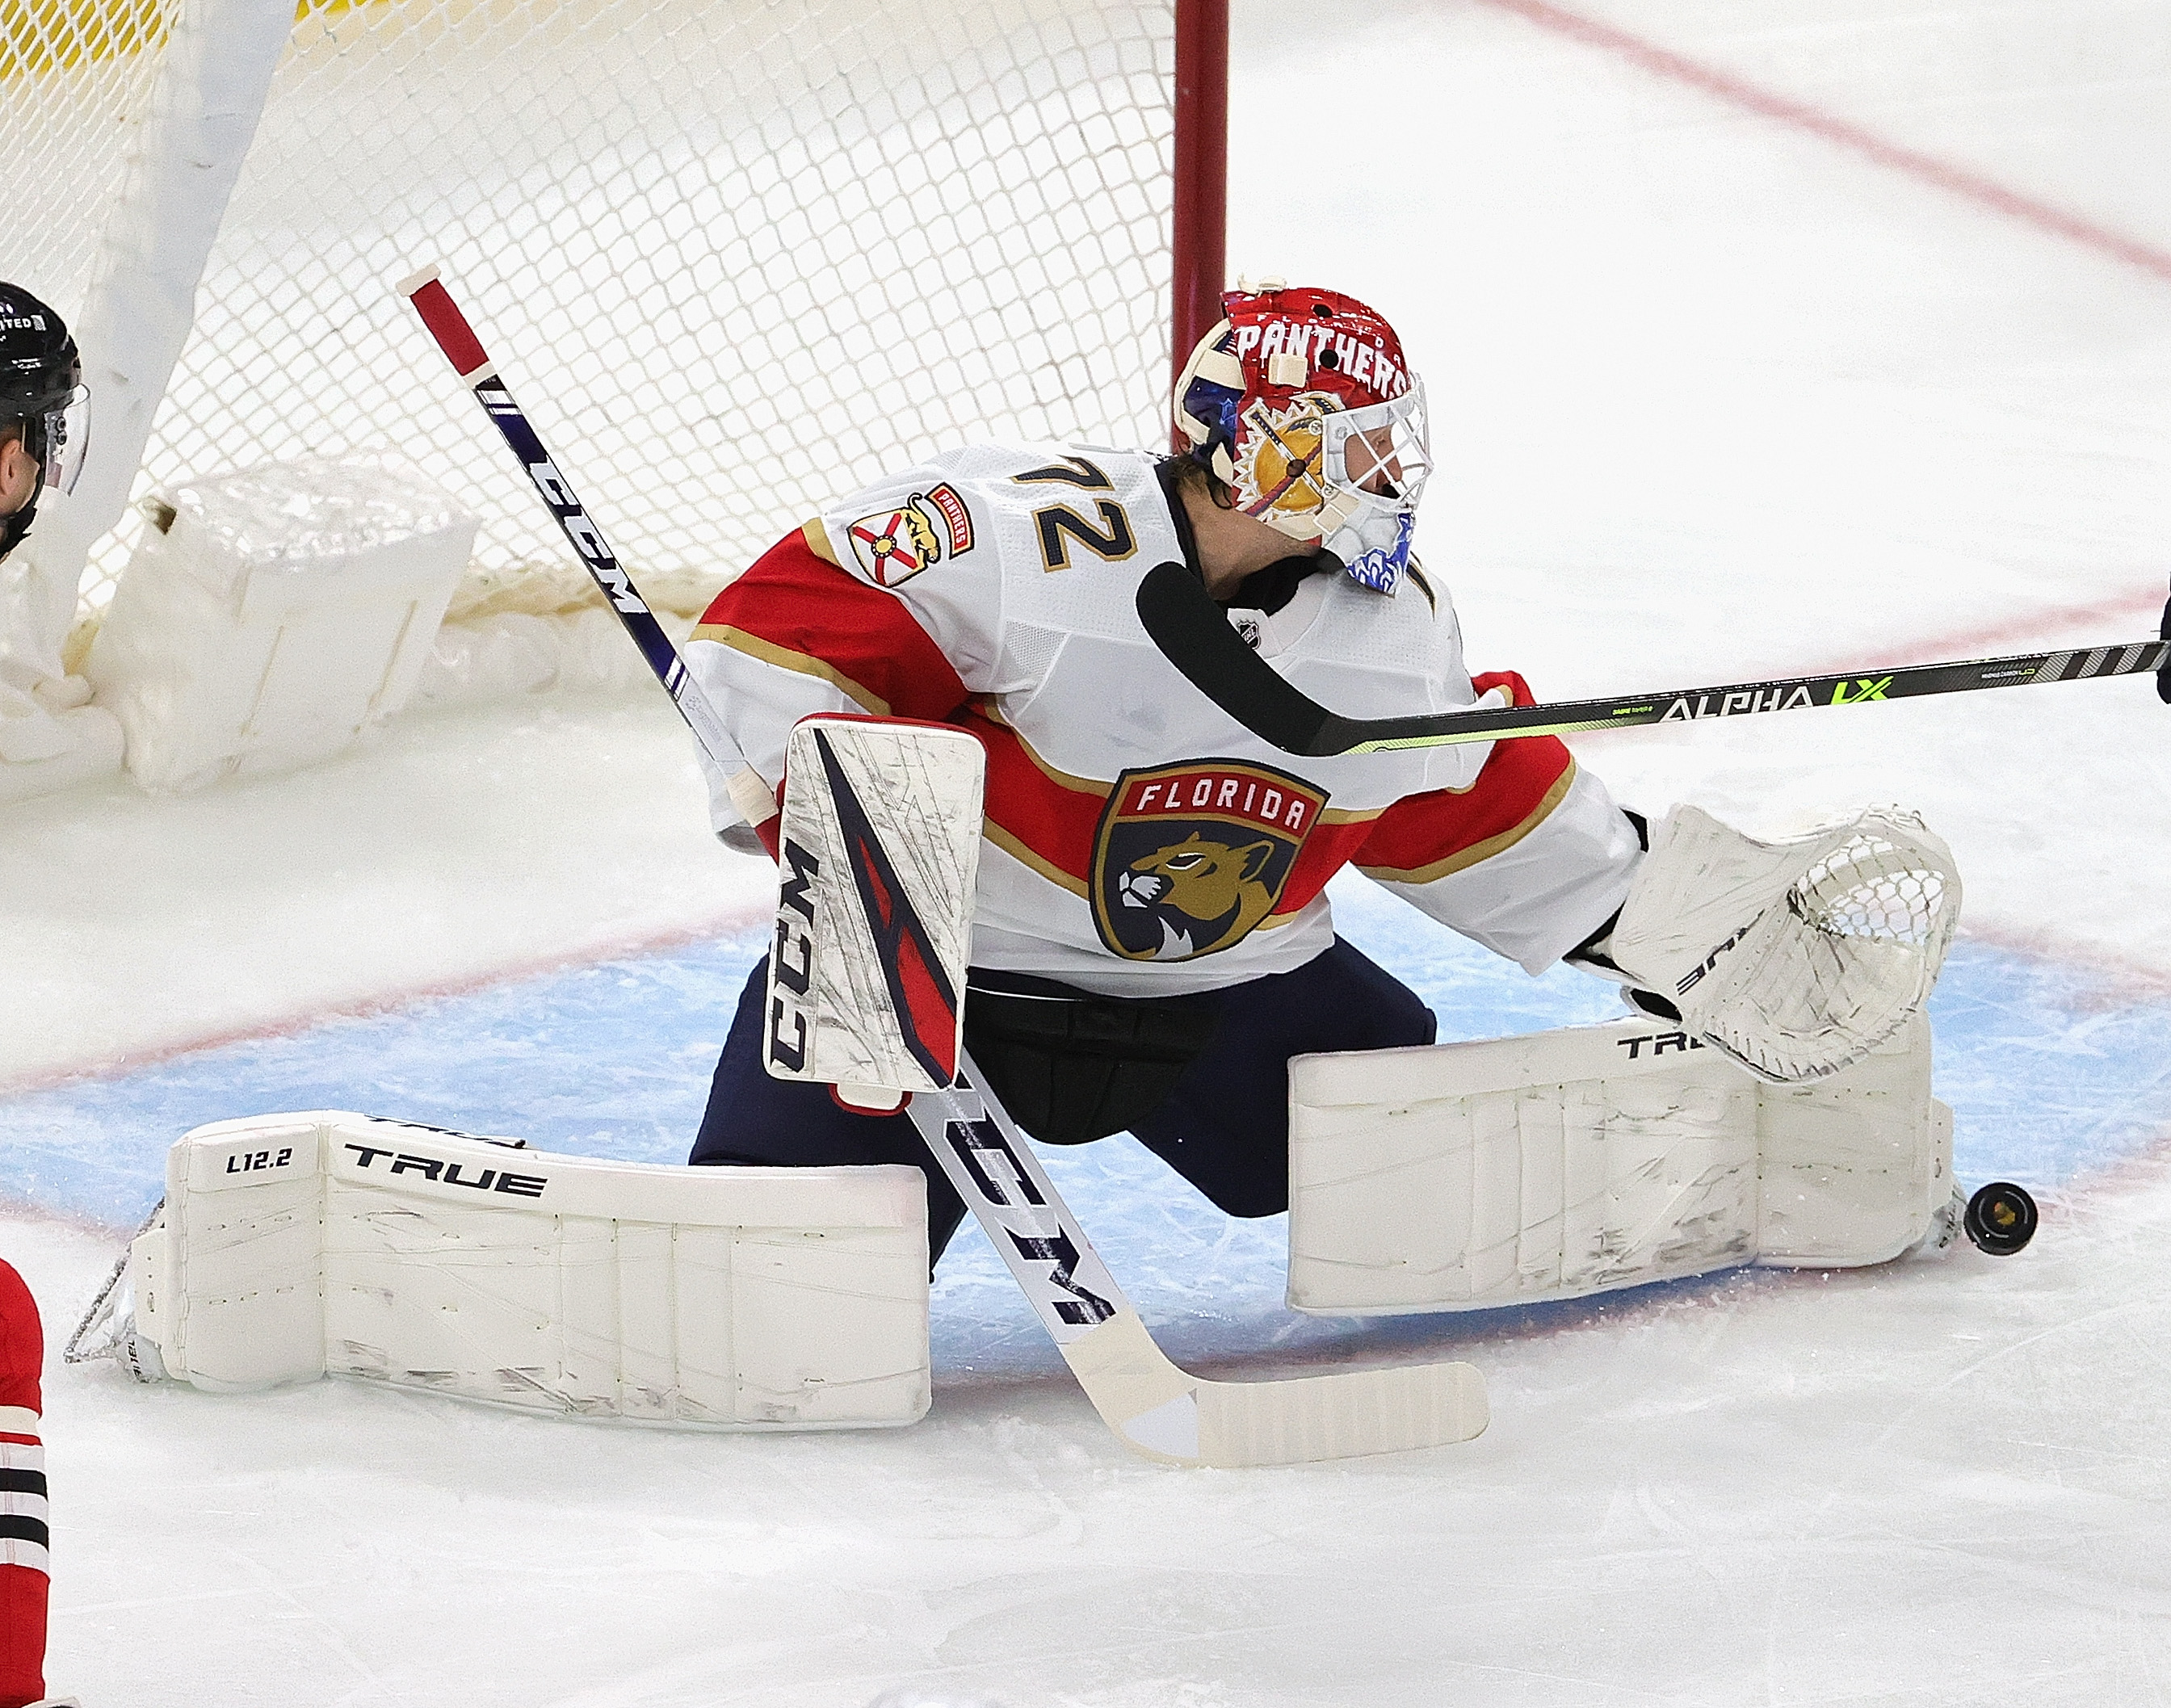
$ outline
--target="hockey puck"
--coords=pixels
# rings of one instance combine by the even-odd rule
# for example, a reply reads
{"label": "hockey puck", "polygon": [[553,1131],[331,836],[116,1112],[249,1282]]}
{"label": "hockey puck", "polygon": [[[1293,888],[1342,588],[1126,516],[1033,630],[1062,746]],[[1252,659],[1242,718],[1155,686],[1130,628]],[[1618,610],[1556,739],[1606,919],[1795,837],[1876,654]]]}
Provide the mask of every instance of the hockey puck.
{"label": "hockey puck", "polygon": [[1988,1255],[2002,1256],[2018,1253],[2030,1242],[2038,1227],[2038,1211],[2033,1197],[2020,1186],[1999,1181],[1982,1186],[1970,1197],[1964,1218],[1965,1230],[1974,1245]]}

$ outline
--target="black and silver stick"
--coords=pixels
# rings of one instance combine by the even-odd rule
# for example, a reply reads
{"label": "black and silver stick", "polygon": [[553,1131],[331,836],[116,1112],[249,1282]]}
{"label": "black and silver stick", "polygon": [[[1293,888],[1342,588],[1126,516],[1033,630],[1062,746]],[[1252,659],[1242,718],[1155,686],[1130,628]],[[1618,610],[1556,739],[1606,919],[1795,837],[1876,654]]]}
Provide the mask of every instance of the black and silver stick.
{"label": "black and silver stick", "polygon": [[692,683],[678,652],[549,455],[460,309],[442,282],[437,267],[427,267],[402,281],[396,288],[411,304],[443,354],[492,420],[624,629],[635,643],[710,758],[727,777],[746,764],[713,706]]}
{"label": "black and silver stick", "polygon": [[1171,561],[1147,572],[1134,597],[1140,620],[1161,651],[1192,683],[1245,728],[1286,752],[1309,757],[1337,756],[1739,716],[1798,709],[2156,672],[2171,658],[2171,640],[2155,640],[1998,658],[1777,679],[1531,705],[1373,719],[1344,717],[1313,700],[1280,676],[1242,640],[1193,572]]}

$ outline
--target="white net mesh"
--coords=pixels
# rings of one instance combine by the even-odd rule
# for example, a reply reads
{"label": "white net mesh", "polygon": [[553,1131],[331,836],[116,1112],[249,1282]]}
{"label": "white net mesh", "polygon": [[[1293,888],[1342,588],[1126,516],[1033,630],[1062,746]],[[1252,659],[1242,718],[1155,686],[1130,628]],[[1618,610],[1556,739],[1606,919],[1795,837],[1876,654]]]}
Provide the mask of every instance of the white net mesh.
{"label": "white net mesh", "polygon": [[1945,922],[1944,900],[1949,888],[1944,875],[1915,849],[1899,846],[1888,837],[1865,832],[1851,836],[1841,846],[1819,858],[1788,894],[1788,905],[1795,915],[1818,930],[1834,936],[1866,939],[1919,946],[1929,944]]}
{"label": "white net mesh", "polygon": [[[457,608],[549,609],[587,597],[569,551],[392,286],[416,265],[438,261],[516,391],[646,592],[662,605],[690,609],[825,498],[960,437],[1027,434],[1145,445],[1158,440],[1168,364],[1172,17],[1170,0],[339,0],[304,7],[198,293],[196,326],[158,414],[137,488],[290,457],[393,448],[419,464],[483,516],[474,578]],[[96,547],[82,591],[87,609],[103,603],[132,543],[133,522]],[[73,134],[84,125],[34,96],[32,119]],[[67,313],[72,260],[46,274]]]}
{"label": "white net mesh", "polygon": [[0,245],[0,277],[21,285],[67,314],[75,313],[88,287],[103,213],[119,190],[131,131],[147,107],[169,21],[180,0],[100,0],[64,5],[58,0],[0,0],[0,137],[7,142],[8,221]]}

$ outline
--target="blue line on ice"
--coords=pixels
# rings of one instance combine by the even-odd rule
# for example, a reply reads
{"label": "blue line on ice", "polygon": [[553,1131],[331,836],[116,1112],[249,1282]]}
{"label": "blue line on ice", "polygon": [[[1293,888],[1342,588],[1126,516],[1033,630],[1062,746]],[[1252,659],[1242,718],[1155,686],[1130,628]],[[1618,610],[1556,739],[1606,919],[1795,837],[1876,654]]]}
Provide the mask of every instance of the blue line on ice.
{"label": "blue line on ice", "polygon": [[[567,971],[364,1019],[340,1018],[298,1033],[206,1049],[146,1069],[0,1100],[0,1191],[17,1200],[119,1226],[133,1225],[158,1199],[167,1146],[193,1125],[249,1114],[315,1107],[345,1108],[527,1139],[538,1148],[651,1162],[680,1162],[700,1119],[724,1022],[764,937],[751,934],[678,951]],[[2000,1176],[2051,1186],[2131,1153],[2171,1123],[2171,1000],[2112,1002],[2099,980],[2072,967],[1963,942],[1953,953],[1936,998],[1938,1092],[1956,1111],[1956,1169],[1965,1183]],[[1236,1223],[1212,1208],[1136,1145],[1121,1138],[1046,1154],[1057,1181],[1149,1316],[1173,1329],[1171,1350],[1232,1350],[1230,1340],[1296,1349],[1354,1328],[1299,1318],[1279,1306],[1286,1238],[1282,1222]],[[1337,919],[1343,933],[1425,996],[1442,1017],[1442,1037],[1482,1037],[1612,1018],[1619,1010],[1610,986],[1563,968],[1534,980],[1364,885],[1337,886]],[[937,1363],[980,1369],[1041,1363],[1036,1330],[993,1255],[968,1226],[941,1266],[935,1301]],[[1412,1319],[1406,1330],[1380,1324],[1368,1337],[1393,1342],[1420,1331]]]}

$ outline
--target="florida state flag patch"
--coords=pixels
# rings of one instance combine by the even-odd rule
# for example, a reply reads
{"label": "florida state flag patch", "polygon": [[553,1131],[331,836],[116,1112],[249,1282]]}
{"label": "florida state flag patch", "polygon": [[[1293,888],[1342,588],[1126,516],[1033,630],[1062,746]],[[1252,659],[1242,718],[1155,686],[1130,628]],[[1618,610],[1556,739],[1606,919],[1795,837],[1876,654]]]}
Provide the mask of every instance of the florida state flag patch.
{"label": "florida state flag patch", "polygon": [[846,533],[860,569],[877,586],[893,588],[941,561],[946,554],[953,559],[973,549],[972,517],[962,499],[949,484],[942,483],[925,494],[913,493],[903,504],[858,519]]}
{"label": "florida state flag patch", "polygon": [[1111,792],[1096,831],[1091,891],[1096,926],[1102,940],[1115,953],[1134,960],[1184,960],[1225,950],[1246,936],[1273,912],[1301,849],[1328,800],[1326,792],[1288,774],[1248,762],[1201,760],[1170,767],[1123,772]]}
{"label": "florida state flag patch", "polygon": [[847,531],[852,550],[864,574],[877,586],[893,588],[939,561],[941,554],[934,524],[916,495],[901,506],[860,518]]}

